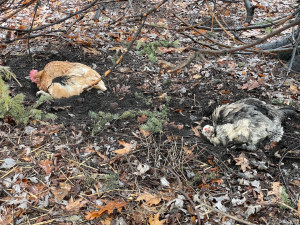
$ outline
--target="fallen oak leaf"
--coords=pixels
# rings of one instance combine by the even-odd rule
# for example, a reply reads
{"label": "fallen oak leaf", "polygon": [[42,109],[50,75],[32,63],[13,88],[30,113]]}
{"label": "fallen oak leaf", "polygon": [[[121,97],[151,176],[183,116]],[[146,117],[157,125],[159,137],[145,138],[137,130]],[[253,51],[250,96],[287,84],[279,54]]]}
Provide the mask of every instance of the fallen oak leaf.
{"label": "fallen oak leaf", "polygon": [[194,148],[195,150],[196,145],[197,144],[194,145],[189,147],[185,146],[183,146],[183,149],[186,156],[189,155],[194,155],[193,152]]}
{"label": "fallen oak leaf", "polygon": [[254,89],[260,86],[260,83],[257,81],[253,81],[251,80],[247,83],[243,84],[243,86],[239,88],[243,90],[246,89],[249,91]]}
{"label": "fallen oak leaf", "polygon": [[56,188],[54,187],[50,188],[51,191],[55,198],[60,202],[64,199],[64,197],[68,194],[71,189],[71,186],[69,184],[65,183],[60,183],[60,188]]}
{"label": "fallen oak leaf", "polygon": [[59,188],[58,189],[52,188],[50,189],[56,200],[57,199],[60,203],[64,198],[69,192],[68,190]]}
{"label": "fallen oak leaf", "polygon": [[85,206],[88,202],[89,201],[82,199],[84,198],[80,198],[75,201],[74,201],[72,197],[71,197],[69,201],[67,207],[66,205],[66,210],[69,211],[77,211],[81,208]]}
{"label": "fallen oak leaf", "polygon": [[176,50],[176,48],[170,47],[171,48],[163,47],[158,47],[158,50],[161,51],[159,52],[163,54],[175,52]]}
{"label": "fallen oak leaf", "polygon": [[290,91],[294,94],[298,94],[299,92],[298,87],[295,85],[291,84],[290,87]]}
{"label": "fallen oak leaf", "polygon": [[213,179],[212,178],[211,183],[218,183],[216,184],[220,185],[224,183],[222,179]]}
{"label": "fallen oak leaf", "polygon": [[92,220],[100,217],[106,213],[108,214],[112,214],[114,210],[115,209],[120,212],[121,212],[122,208],[126,206],[126,202],[122,199],[122,201],[112,201],[108,202],[105,206],[98,206],[99,210],[94,211],[90,212],[86,212],[86,214],[85,218],[88,220]]}
{"label": "fallen oak leaf", "polygon": [[161,199],[162,198],[157,195],[148,193],[148,192],[145,193],[139,196],[136,200],[137,201],[143,201],[141,200],[145,201],[146,204],[150,206],[159,204],[161,200]]}
{"label": "fallen oak leaf", "polygon": [[137,118],[138,123],[145,123],[147,120],[147,116],[144,114],[141,115],[141,116]]}
{"label": "fallen oak leaf", "polygon": [[176,65],[164,60],[158,60],[158,62],[161,66],[162,68],[167,69],[171,69],[175,68]]}
{"label": "fallen oak leaf", "polygon": [[192,131],[193,131],[195,136],[200,137],[201,137],[201,135],[199,131],[200,128],[201,130],[201,126],[197,126],[195,127],[191,127]]}
{"label": "fallen oak leaf", "polygon": [[238,156],[240,157],[234,157],[235,162],[236,160],[236,165],[240,165],[243,172],[246,172],[247,168],[250,169],[251,169],[249,165],[249,161],[246,157],[244,153],[242,153]]}
{"label": "fallen oak leaf", "polygon": [[198,35],[202,34],[203,35],[207,33],[207,30],[201,29],[197,29],[197,31],[195,30],[190,31],[190,33],[194,35]]}
{"label": "fallen oak leaf", "polygon": [[93,48],[87,47],[82,47],[83,51],[84,54],[88,54],[97,55],[95,56],[102,55],[100,54],[102,53],[97,50]]}
{"label": "fallen oak leaf", "polygon": [[47,175],[50,174],[52,169],[51,170],[52,161],[50,161],[47,159],[43,161],[40,161],[38,165],[45,171]]}
{"label": "fallen oak leaf", "polygon": [[119,144],[123,146],[125,148],[114,150],[113,152],[120,155],[124,155],[135,149],[136,149],[137,143],[138,142],[133,141],[133,143],[127,143],[124,141],[122,141],[118,140]]}
{"label": "fallen oak leaf", "polygon": [[140,131],[143,136],[146,137],[150,136],[151,132],[150,134],[150,131],[147,131],[141,128],[139,128]]}
{"label": "fallen oak leaf", "polygon": [[165,223],[166,219],[162,220],[159,220],[159,218],[160,214],[158,212],[155,216],[154,214],[154,219],[151,215],[149,218],[149,224],[152,225],[163,225]]}
{"label": "fallen oak leaf", "polygon": [[277,199],[280,199],[282,188],[282,184],[281,186],[280,182],[273,182],[272,185],[272,189],[270,192],[269,190],[267,194],[268,196],[272,195],[275,195]]}

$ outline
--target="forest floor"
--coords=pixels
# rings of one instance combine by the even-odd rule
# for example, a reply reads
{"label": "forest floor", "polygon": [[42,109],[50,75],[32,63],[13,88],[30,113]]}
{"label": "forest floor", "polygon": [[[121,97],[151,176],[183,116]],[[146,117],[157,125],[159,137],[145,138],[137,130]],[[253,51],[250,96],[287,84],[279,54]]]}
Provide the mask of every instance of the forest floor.
{"label": "forest floor", "polygon": [[[300,117],[291,118],[284,122],[284,138],[272,149],[261,149],[251,152],[232,147],[214,146],[202,136],[201,130],[204,125],[211,124],[210,116],[218,105],[229,103],[248,97],[254,97],[280,107],[290,105],[300,110],[299,93],[293,88],[299,86],[299,75],[292,72],[282,87],[277,89],[286,72],[275,57],[233,55],[228,58],[207,56],[208,63],[196,61],[178,73],[168,73],[163,60],[152,64],[146,56],[138,54],[134,48],[125,58],[124,62],[106,77],[101,77],[109,90],[102,92],[91,90],[67,99],[57,99],[44,102],[40,109],[58,116],[55,120],[31,120],[25,125],[16,125],[11,117],[0,123],[0,182],[2,186],[0,190],[0,217],[5,224],[198,224],[299,224],[299,212],[297,208],[300,190]],[[113,65],[114,51],[95,50],[75,44],[60,43],[53,40],[51,46],[45,45],[42,51],[36,51],[32,54],[12,54],[1,57],[2,63],[12,69],[22,87],[13,80],[7,82],[12,96],[21,93],[25,94],[25,104],[30,107],[38,98],[36,85],[28,79],[29,71],[34,68],[41,70],[49,62],[58,60],[83,63],[92,67],[102,74]],[[182,59],[182,53],[171,51],[157,57],[177,65]],[[161,129],[157,132],[148,132],[144,126]],[[100,113],[98,119],[91,118],[91,112]],[[5,159],[14,159],[13,166],[9,166],[10,161]],[[124,112],[132,115],[123,118]]]}

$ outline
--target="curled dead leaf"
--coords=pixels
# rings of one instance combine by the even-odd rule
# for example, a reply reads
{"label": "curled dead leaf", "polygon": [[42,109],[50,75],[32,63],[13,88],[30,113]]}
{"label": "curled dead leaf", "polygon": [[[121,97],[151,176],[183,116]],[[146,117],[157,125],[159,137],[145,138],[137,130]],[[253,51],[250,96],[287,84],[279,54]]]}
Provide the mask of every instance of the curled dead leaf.
{"label": "curled dead leaf", "polygon": [[152,225],[163,225],[165,223],[166,219],[162,220],[159,220],[159,218],[160,214],[158,212],[155,216],[154,214],[154,217],[150,216],[149,219],[149,224]]}
{"label": "curled dead leaf", "polygon": [[239,157],[233,159],[236,161],[236,165],[240,165],[243,172],[246,172],[247,168],[250,169],[252,168],[249,165],[249,161],[246,157],[244,153],[241,153],[239,156]]}
{"label": "curled dead leaf", "polygon": [[123,200],[119,201],[111,201],[106,204],[107,205],[102,206],[98,206],[99,210],[94,211],[90,212],[86,212],[86,214],[85,218],[88,220],[92,220],[100,217],[106,213],[108,214],[112,214],[115,209],[120,212],[121,212],[122,208],[126,206],[126,202]]}
{"label": "curled dead leaf", "polygon": [[146,204],[150,206],[159,204],[161,200],[161,196],[160,198],[159,196],[155,194],[151,194],[147,192],[145,192],[145,193],[139,196],[136,200],[137,201],[145,201]]}
{"label": "curled dead leaf", "polygon": [[69,201],[67,207],[66,205],[66,210],[69,211],[77,211],[81,208],[85,206],[88,202],[88,201],[82,198],[80,198],[75,201],[74,201],[72,197],[71,197]]}
{"label": "curled dead leaf", "polygon": [[119,155],[124,155],[135,149],[136,149],[137,143],[138,142],[132,141],[132,143],[127,143],[124,141],[122,141],[118,140],[119,144],[123,146],[125,148],[114,150],[113,152]]}

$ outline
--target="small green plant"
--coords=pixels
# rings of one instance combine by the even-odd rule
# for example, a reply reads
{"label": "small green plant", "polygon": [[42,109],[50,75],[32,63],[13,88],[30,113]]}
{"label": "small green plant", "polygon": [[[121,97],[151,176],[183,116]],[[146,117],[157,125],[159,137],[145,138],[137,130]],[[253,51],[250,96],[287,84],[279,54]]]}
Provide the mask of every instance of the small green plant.
{"label": "small green plant", "polygon": [[135,118],[137,116],[137,112],[134,110],[130,110],[123,112],[123,114],[118,118],[122,120],[124,119],[131,118]]}
{"label": "small green plant", "polygon": [[196,185],[198,185],[202,183],[202,181],[203,177],[201,173],[195,173],[194,177],[193,178],[193,183]]}
{"label": "small green plant", "polygon": [[114,120],[120,119],[119,118],[119,114],[116,114],[106,113],[102,111],[100,111],[97,113],[90,111],[89,110],[89,115],[95,122],[95,123],[92,130],[92,136],[99,132],[104,128],[106,124]]}
{"label": "small green plant", "polygon": [[272,31],[273,30],[269,27],[265,28],[265,30],[266,34],[270,34]]}
{"label": "small green plant", "polygon": [[0,78],[4,79],[5,80],[9,80],[13,77],[15,77],[15,74],[12,72],[11,72],[9,67],[1,66],[0,67]]}
{"label": "small green plant", "polygon": [[117,51],[116,52],[111,59],[112,63],[115,64],[118,59],[119,58],[121,53],[120,52],[119,50]]}
{"label": "small green plant", "polygon": [[154,63],[155,62],[157,61],[156,55],[159,54],[158,47],[177,47],[178,45],[178,41],[170,42],[166,40],[157,40],[159,41],[155,41],[146,43],[139,41],[137,44],[137,45],[136,49],[139,50],[138,54],[145,55],[147,55],[150,61]]}
{"label": "small green plant", "polygon": [[89,115],[94,121],[94,125],[92,129],[92,136],[98,133],[102,130],[103,130],[106,124],[116,120],[120,120],[131,119],[138,117],[136,116],[146,115],[147,117],[147,122],[141,126],[142,129],[154,133],[158,133],[162,131],[164,122],[168,121],[168,111],[167,107],[163,105],[161,111],[157,111],[141,110],[138,111],[134,110],[129,110],[122,113],[121,115],[117,114],[105,113],[107,112],[100,111],[97,113],[91,111],[90,110]]}
{"label": "small green plant", "polygon": [[107,174],[106,176],[105,174],[104,180],[105,178],[104,185],[105,189],[108,190],[112,190],[118,188],[119,184],[119,178],[118,174]]}
{"label": "small green plant", "polygon": [[207,173],[206,178],[209,180],[216,179],[217,178],[217,174],[214,172],[212,172],[208,174]]}
{"label": "small green plant", "polygon": [[168,121],[168,110],[166,106],[164,105],[163,104],[161,111],[148,111],[144,110],[139,112],[140,115],[145,114],[147,117],[147,121],[145,124],[141,125],[141,128],[144,130],[149,131],[153,133],[157,133],[162,132],[164,122]]}
{"label": "small green plant", "polygon": [[135,92],[134,94],[136,98],[141,99],[145,98],[144,97],[144,95],[140,92]]}
{"label": "small green plant", "polygon": [[41,119],[42,117],[51,119],[55,119],[57,117],[53,114],[47,113],[43,113],[42,111],[37,109],[42,103],[52,98],[52,97],[45,96],[41,96],[38,100],[33,106],[25,108],[23,104],[25,96],[22,94],[18,94],[12,98],[9,94],[9,89],[8,84],[7,86],[2,78],[2,77],[10,79],[11,76],[10,71],[4,70],[4,72],[2,67],[0,70],[0,119],[4,118],[8,115],[12,117],[16,122],[16,123],[20,123],[27,124],[27,123],[30,118],[37,119]]}
{"label": "small green plant", "polygon": [[148,97],[150,98],[145,99],[145,103],[147,106],[151,106],[153,102],[152,98]]}
{"label": "small green plant", "polygon": [[280,208],[285,209],[289,208],[285,206],[286,204],[287,205],[293,208],[294,206],[292,202],[289,198],[288,194],[286,192],[285,188],[283,187],[282,186],[280,195],[281,199],[281,203],[282,201],[285,205],[281,204],[280,203]]}

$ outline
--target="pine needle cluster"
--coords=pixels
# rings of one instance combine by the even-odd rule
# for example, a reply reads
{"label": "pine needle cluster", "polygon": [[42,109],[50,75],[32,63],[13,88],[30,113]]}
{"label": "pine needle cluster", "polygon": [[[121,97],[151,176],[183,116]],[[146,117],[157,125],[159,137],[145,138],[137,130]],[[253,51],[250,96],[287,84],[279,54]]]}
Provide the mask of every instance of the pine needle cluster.
{"label": "pine needle cluster", "polygon": [[42,110],[37,109],[42,103],[52,98],[48,96],[42,96],[37,100],[33,106],[28,107],[24,107],[24,103],[25,95],[21,93],[13,97],[9,93],[9,87],[5,83],[3,79],[8,80],[16,76],[10,71],[9,67],[0,66],[0,119],[4,118],[8,115],[12,117],[18,125],[20,123],[27,124],[30,118],[35,119],[40,119],[44,118],[49,119],[55,119],[56,117],[54,114],[41,112]]}
{"label": "pine needle cluster", "polygon": [[158,48],[161,47],[167,47],[165,48],[173,47],[177,47],[178,45],[178,41],[170,42],[166,40],[157,40],[159,41],[147,42],[149,43],[144,43],[140,41],[137,44],[137,45],[136,49],[140,51],[138,53],[142,55],[147,55],[150,61],[154,63],[155,62],[157,62],[157,58],[156,55],[159,54]]}
{"label": "pine needle cluster", "polygon": [[113,114],[100,111],[97,113],[91,111],[90,110],[89,115],[94,121],[94,123],[92,131],[92,135],[94,135],[98,133],[102,130],[103,130],[105,126],[113,121],[131,119],[144,115],[148,118],[145,124],[141,125],[141,128],[144,130],[149,131],[153,133],[157,133],[162,132],[163,128],[163,123],[167,121],[168,121],[168,111],[167,107],[163,104],[161,111],[138,110],[129,110],[124,112],[120,115],[121,114]]}

